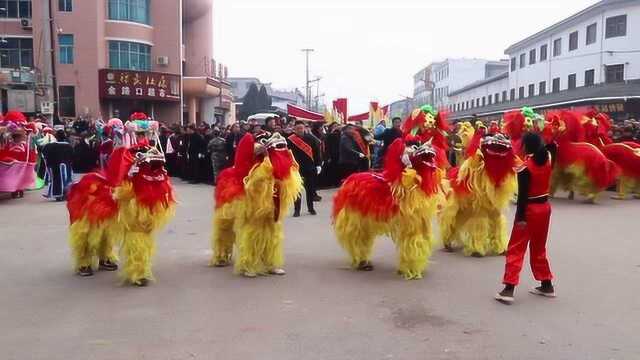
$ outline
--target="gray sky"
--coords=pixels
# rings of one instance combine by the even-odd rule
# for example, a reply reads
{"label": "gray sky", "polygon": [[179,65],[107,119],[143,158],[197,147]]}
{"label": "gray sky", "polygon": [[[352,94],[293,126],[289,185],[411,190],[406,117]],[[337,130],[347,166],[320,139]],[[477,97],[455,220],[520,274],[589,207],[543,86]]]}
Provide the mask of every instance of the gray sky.
{"label": "gray sky", "polygon": [[349,101],[349,114],[367,112],[369,100],[378,101],[383,105],[413,94],[412,76],[428,63],[450,57],[499,59],[504,57],[503,51],[510,45],[536,32],[593,4],[597,0],[455,0],[439,1],[417,0],[214,0],[214,44],[215,58],[228,65],[231,77],[257,77],[264,82],[271,82],[276,88],[303,88],[305,83],[305,60],[301,48],[314,48],[310,62],[310,76],[322,76],[320,88],[326,95],[324,102],[328,104],[337,97],[347,97]]}

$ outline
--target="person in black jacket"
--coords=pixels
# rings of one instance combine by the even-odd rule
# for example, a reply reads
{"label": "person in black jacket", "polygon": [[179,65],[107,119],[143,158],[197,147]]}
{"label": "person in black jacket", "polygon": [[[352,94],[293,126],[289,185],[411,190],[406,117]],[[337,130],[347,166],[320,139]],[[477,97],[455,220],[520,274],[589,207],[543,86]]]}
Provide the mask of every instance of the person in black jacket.
{"label": "person in black jacket", "polygon": [[190,125],[187,129],[187,173],[188,175],[187,180],[193,184],[198,183],[202,180],[201,175],[201,161],[206,158],[206,144],[202,135],[199,133],[194,125]]}
{"label": "person in black jacket", "polygon": [[42,155],[46,168],[46,172],[44,178],[48,186],[46,194],[43,195],[49,199],[54,199],[61,202],[65,198],[67,191],[73,180],[72,162],[73,160],[73,147],[67,142],[67,138],[64,130],[58,130],[55,136],[57,141],[45,145],[42,150]]}
{"label": "person in black jacket", "polygon": [[[320,171],[321,167],[321,158],[320,149],[317,139],[310,134],[305,132],[305,123],[302,121],[296,121],[294,128],[294,133],[288,137],[288,144],[293,154],[295,159],[299,165],[299,171],[304,182],[306,202],[308,210],[311,215],[316,215],[313,201],[315,194],[316,178]],[[301,208],[301,196],[299,196],[294,203],[294,217],[299,217]]]}
{"label": "person in black jacket", "polygon": [[339,162],[342,172],[341,178],[344,180],[349,176],[354,173],[367,170],[364,165],[368,160],[366,155],[359,145],[354,136],[358,130],[351,124],[344,126],[340,140]]}
{"label": "person in black jacket", "polygon": [[330,187],[337,187],[340,183],[339,162],[340,142],[341,132],[339,124],[334,122],[328,128],[324,141],[324,169],[322,173],[323,175],[323,186]]}
{"label": "person in black jacket", "polygon": [[383,145],[380,151],[379,155],[380,163],[378,164],[380,167],[383,165],[384,157],[389,146],[398,138],[402,138],[402,133],[401,129],[402,119],[399,117],[394,117],[392,120],[392,128],[385,129],[380,135],[375,138],[377,140],[383,141]]}
{"label": "person in black jacket", "polygon": [[240,126],[237,122],[231,125],[230,132],[226,138],[226,152],[228,161],[227,165],[228,167],[232,166],[235,158],[235,154],[236,148],[241,139],[243,135],[241,132]]}

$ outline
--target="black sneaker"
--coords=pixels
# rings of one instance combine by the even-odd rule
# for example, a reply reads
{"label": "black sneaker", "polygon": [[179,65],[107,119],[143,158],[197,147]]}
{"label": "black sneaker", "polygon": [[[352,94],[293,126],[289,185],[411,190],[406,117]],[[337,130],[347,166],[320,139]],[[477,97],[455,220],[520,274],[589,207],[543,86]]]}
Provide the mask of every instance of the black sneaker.
{"label": "black sneaker", "polygon": [[320,202],[322,199],[322,197],[318,195],[315,195],[312,200],[314,201],[312,202]]}
{"label": "black sneaker", "polygon": [[502,291],[496,294],[494,298],[498,301],[504,304],[511,305],[514,301],[514,287],[511,287],[507,285]]}
{"label": "black sneaker", "polygon": [[310,209],[312,210],[309,210],[309,214],[312,215],[317,215],[317,213],[314,209]]}
{"label": "black sneaker", "polygon": [[140,287],[144,287],[148,286],[149,282],[149,280],[145,278],[143,278],[138,280],[133,283],[134,285]]}
{"label": "black sneaker", "polygon": [[112,262],[109,260],[100,260],[99,265],[99,270],[108,271],[115,271],[118,269],[118,265],[116,263]]}
{"label": "black sneaker", "polygon": [[294,218],[300,217],[300,213],[299,211],[295,211],[293,215]]}
{"label": "black sneaker", "polygon": [[80,267],[77,272],[78,275],[84,277],[91,276],[94,274],[92,268],[89,266],[82,266],[84,267]]}
{"label": "black sneaker", "polygon": [[556,296],[553,286],[548,287],[542,286],[538,286],[540,287],[534,287],[528,291],[532,294],[550,298],[555,298]]}
{"label": "black sneaker", "polygon": [[373,265],[368,261],[362,261],[358,264],[357,269],[359,271],[373,271],[374,269]]}

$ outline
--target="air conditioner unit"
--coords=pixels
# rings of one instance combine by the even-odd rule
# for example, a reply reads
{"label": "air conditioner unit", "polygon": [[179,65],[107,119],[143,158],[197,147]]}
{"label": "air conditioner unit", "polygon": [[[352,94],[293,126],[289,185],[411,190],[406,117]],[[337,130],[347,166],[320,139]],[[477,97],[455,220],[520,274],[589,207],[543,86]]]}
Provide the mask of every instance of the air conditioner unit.
{"label": "air conditioner unit", "polygon": [[27,30],[31,30],[32,28],[32,23],[31,19],[24,18],[19,21],[21,21],[21,25],[22,29]]}
{"label": "air conditioner unit", "polygon": [[158,56],[157,59],[157,65],[161,65],[165,66],[169,65],[169,57],[167,56]]}

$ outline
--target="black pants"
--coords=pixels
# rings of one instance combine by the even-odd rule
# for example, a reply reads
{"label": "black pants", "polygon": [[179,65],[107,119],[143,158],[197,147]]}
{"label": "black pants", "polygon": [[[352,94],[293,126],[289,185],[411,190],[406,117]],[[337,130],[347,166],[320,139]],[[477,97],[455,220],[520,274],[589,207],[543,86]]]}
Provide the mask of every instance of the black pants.
{"label": "black pants", "polygon": [[[302,178],[304,183],[306,203],[307,203],[307,208],[309,211],[314,210],[314,206],[313,199],[316,194],[316,185],[315,183],[316,177],[314,173],[301,172],[300,174]],[[301,207],[302,193],[295,201],[294,204],[294,211],[299,214]]]}

